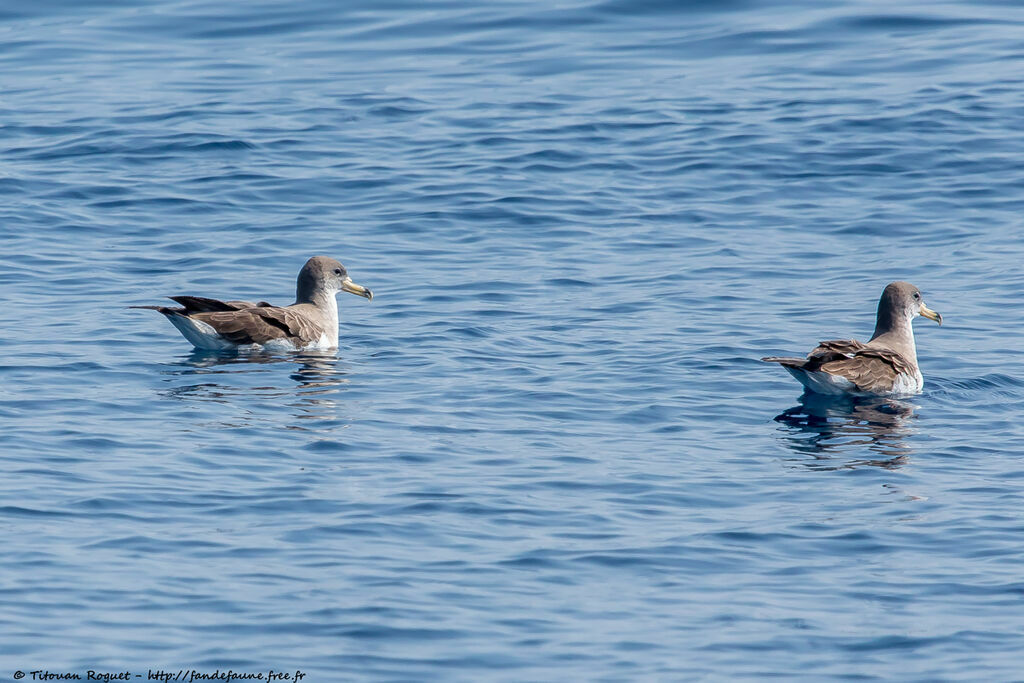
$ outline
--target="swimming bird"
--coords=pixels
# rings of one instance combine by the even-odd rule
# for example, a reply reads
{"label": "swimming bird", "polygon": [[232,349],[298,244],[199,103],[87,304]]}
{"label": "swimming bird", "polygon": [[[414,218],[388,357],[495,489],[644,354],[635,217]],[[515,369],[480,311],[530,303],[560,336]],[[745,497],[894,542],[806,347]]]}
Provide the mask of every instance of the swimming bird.
{"label": "swimming bird", "polygon": [[335,259],[324,256],[314,256],[307,261],[297,276],[296,302],[284,307],[273,306],[266,302],[226,301],[194,296],[169,296],[182,307],[156,306],[135,306],[131,307],[157,310],[168,318],[189,342],[199,349],[210,350],[254,349],[289,350],[328,349],[338,346],[338,311],[336,295],[342,291],[373,299],[372,291],[353,282],[342,264]]}
{"label": "swimming bird", "polygon": [[760,360],[782,364],[808,390],[823,394],[897,397],[919,393],[923,386],[923,378],[917,362],[916,350],[911,321],[920,315],[942,324],[942,316],[925,305],[920,289],[908,282],[896,281],[886,286],[879,300],[874,334],[866,344],[856,340],[823,341],[804,358],[786,357],[765,357]]}

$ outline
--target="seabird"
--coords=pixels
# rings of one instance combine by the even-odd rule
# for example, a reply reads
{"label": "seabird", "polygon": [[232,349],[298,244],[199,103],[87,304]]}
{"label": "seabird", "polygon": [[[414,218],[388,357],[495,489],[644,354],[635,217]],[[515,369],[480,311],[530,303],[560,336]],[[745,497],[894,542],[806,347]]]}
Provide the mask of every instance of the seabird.
{"label": "seabird", "polygon": [[804,358],[786,357],[764,357],[762,361],[780,363],[808,390],[822,394],[896,397],[920,393],[923,386],[923,377],[918,366],[911,320],[920,315],[942,324],[942,316],[925,305],[920,290],[908,282],[897,281],[886,286],[879,300],[874,334],[867,343],[851,340],[823,341]]}
{"label": "seabird", "polygon": [[338,310],[336,296],[341,290],[372,300],[372,291],[353,282],[341,262],[325,256],[314,256],[307,261],[297,277],[296,303],[283,307],[273,306],[267,302],[227,301],[194,296],[169,296],[182,307],[154,306],[132,306],[160,311],[197,349],[210,350],[256,349],[279,350],[334,349],[338,344]]}

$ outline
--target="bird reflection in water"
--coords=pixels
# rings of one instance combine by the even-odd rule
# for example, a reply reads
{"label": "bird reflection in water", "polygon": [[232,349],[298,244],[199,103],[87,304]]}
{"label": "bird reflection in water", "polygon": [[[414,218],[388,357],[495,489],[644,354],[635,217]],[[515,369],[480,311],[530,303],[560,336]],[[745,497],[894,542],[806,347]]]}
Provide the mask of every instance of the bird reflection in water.
{"label": "bird reflection in water", "polygon": [[[332,352],[306,351],[288,355],[255,353],[245,354],[227,354],[198,350],[174,364],[174,369],[166,373],[176,381],[183,377],[200,377],[215,380],[224,375],[233,375],[231,382],[210,381],[196,382],[176,386],[164,393],[174,398],[232,404],[240,403],[242,399],[285,399],[292,410],[292,416],[298,420],[321,419],[337,419],[340,402],[331,398],[348,380],[339,358]],[[279,385],[282,376],[274,367],[281,363],[291,363],[295,367],[288,376],[295,384]],[[261,383],[255,384],[251,381],[258,377]],[[289,428],[302,429],[297,424]],[[268,386],[263,380],[268,380],[272,383]]]}
{"label": "bird reflection in water", "polygon": [[[783,424],[784,440],[791,449],[802,456],[809,456],[815,460],[808,462],[801,457],[802,464],[815,469],[838,469],[875,466],[894,470],[908,463],[912,451],[904,441],[913,431],[908,422],[913,416],[916,406],[905,401],[883,398],[830,397],[806,392],[800,398],[800,403],[775,417],[775,421]],[[838,458],[855,453],[862,453],[865,449],[878,457],[858,458],[839,462]]]}

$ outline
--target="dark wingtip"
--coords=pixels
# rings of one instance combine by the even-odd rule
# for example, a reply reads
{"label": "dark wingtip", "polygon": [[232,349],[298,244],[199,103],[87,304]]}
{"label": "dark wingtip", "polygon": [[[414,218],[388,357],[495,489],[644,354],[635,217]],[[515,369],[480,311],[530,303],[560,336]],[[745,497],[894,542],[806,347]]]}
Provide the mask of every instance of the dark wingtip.
{"label": "dark wingtip", "polygon": [[137,306],[129,306],[126,308],[135,309],[139,309],[154,310],[166,316],[175,315],[182,315],[185,313],[185,309],[181,308],[176,308],[164,306],[150,305],[139,305]]}

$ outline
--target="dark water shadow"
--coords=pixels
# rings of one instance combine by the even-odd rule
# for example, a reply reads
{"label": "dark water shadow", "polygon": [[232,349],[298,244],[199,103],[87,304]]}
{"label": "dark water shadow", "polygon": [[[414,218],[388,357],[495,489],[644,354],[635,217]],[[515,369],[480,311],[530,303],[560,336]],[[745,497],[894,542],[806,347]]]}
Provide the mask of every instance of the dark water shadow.
{"label": "dark water shadow", "polygon": [[784,411],[773,419],[781,425],[779,429],[783,443],[800,457],[796,460],[806,467],[823,470],[847,469],[868,466],[896,469],[908,463],[913,452],[905,439],[914,432],[911,425],[916,405],[903,400],[876,398],[831,397],[806,392],[800,398],[799,404]]}
{"label": "dark water shadow", "polygon": [[[168,365],[163,373],[173,387],[160,392],[164,396],[180,400],[229,404],[270,401],[288,407],[295,419],[335,418],[340,401],[331,396],[342,391],[349,380],[345,363],[333,352],[304,351],[288,354],[254,353],[223,353],[196,350]],[[282,382],[281,363],[293,366],[287,376],[290,382]]]}

